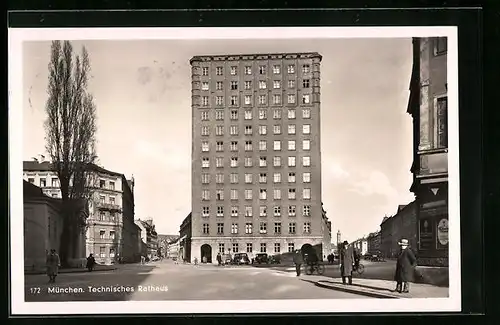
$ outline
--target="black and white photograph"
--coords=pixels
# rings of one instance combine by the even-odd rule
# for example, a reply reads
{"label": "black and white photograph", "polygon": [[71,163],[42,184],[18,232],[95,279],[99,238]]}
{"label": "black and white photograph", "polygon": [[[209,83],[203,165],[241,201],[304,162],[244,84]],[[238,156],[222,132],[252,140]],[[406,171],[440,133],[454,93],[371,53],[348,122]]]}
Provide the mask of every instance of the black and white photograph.
{"label": "black and white photograph", "polygon": [[31,314],[142,313],[382,312],[459,311],[461,306],[460,271],[460,226],[458,152],[458,89],[457,36],[455,27],[274,28],[219,28],[9,29],[9,124],[10,162],[12,313]]}

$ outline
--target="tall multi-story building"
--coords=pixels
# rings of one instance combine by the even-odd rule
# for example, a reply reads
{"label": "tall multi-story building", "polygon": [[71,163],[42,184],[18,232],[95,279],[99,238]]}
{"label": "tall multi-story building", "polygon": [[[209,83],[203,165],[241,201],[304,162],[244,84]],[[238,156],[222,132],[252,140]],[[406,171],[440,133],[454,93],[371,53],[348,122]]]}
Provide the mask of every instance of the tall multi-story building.
{"label": "tall multi-story building", "polygon": [[416,199],[418,220],[417,225],[418,243],[416,247],[418,251],[417,257],[419,265],[428,266],[448,266],[448,138],[447,108],[448,104],[447,89],[447,37],[432,37],[430,38],[413,38],[413,68],[410,85],[410,96],[407,111],[412,116],[413,122],[414,142],[413,140],[414,154],[411,170],[413,174],[413,183],[410,190],[415,193]]}
{"label": "tall multi-story building", "polygon": [[[86,252],[87,257],[91,252],[95,257],[97,262],[105,264],[114,263],[119,256],[123,262],[132,262],[138,259],[137,243],[138,229],[134,224],[134,180],[127,180],[123,174],[110,171],[90,163],[89,168],[92,172],[91,176],[93,180],[93,196],[89,203],[89,215],[87,219],[87,229],[85,234]],[[57,198],[61,198],[61,191],[57,175],[49,161],[36,160],[23,162],[23,179],[40,187],[46,195]]]}
{"label": "tall multi-story building", "polygon": [[141,231],[141,240],[145,245],[146,250],[145,253],[145,257],[152,258],[158,257],[159,241],[158,235],[156,229],[153,219],[149,218],[144,220],[138,219],[135,220],[135,223]]}
{"label": "tall multi-story building", "polygon": [[302,248],[307,249],[315,248],[319,258],[322,254],[324,224],[321,201],[320,106],[320,64],[322,57],[317,53],[290,53],[284,54],[227,55],[195,56],[190,61],[192,68],[192,241],[191,258],[210,262],[217,253],[237,252],[278,254]]}

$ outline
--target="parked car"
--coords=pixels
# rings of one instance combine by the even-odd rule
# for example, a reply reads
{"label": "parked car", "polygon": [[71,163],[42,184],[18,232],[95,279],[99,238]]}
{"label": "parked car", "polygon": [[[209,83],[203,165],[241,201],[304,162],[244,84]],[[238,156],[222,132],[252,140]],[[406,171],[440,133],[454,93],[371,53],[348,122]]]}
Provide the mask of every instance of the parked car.
{"label": "parked car", "polygon": [[272,264],[281,264],[281,259],[280,255],[274,255],[269,257],[269,263]]}
{"label": "parked car", "polygon": [[239,265],[245,264],[246,265],[250,264],[250,260],[247,254],[248,253],[237,253],[234,255],[233,262],[234,264]]}
{"label": "parked car", "polygon": [[268,255],[267,253],[257,253],[255,256],[255,263],[258,264],[269,264],[269,260]]}
{"label": "parked car", "polygon": [[220,257],[222,257],[222,264],[225,265],[229,265],[233,263],[231,262],[233,262],[230,254],[224,254]]}

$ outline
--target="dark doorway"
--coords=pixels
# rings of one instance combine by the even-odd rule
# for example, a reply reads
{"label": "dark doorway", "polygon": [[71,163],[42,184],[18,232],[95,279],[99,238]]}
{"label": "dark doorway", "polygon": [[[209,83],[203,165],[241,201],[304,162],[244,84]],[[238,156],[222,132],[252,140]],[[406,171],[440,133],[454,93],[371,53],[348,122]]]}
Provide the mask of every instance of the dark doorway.
{"label": "dark doorway", "polygon": [[206,244],[205,244],[201,246],[201,262],[204,263],[212,263],[212,249],[210,245]]}
{"label": "dark doorway", "polygon": [[303,256],[306,254],[310,256],[311,255],[315,255],[316,253],[316,252],[312,245],[307,243],[301,247],[301,252]]}

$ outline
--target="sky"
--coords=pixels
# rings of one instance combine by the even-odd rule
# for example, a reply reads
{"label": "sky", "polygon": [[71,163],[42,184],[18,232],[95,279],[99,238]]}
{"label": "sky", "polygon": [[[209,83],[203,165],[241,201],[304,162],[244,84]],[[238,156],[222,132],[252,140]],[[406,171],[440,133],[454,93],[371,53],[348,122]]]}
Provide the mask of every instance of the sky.
{"label": "sky", "polygon": [[[73,41],[74,48],[78,53],[84,45],[89,52],[92,68],[89,90],[95,98],[98,120],[97,147],[100,166],[135,178],[135,218],[153,218],[159,234],[178,234],[180,224],[191,210],[191,88],[189,59],[195,55],[286,52],[319,52],[323,57],[321,65],[321,109],[322,199],[328,217],[332,222],[332,242],[336,241],[336,234],[339,229],[343,239],[351,241],[378,230],[384,215],[395,215],[398,205],[410,203],[415,198],[409,190],[412,180],[410,169],[412,162],[412,119],[406,112],[412,61],[411,38],[374,39],[220,40],[187,40]],[[25,42],[23,48],[23,160],[29,160],[36,155],[45,153],[44,108],[47,97],[48,64],[50,57],[50,41],[37,42]]]}

